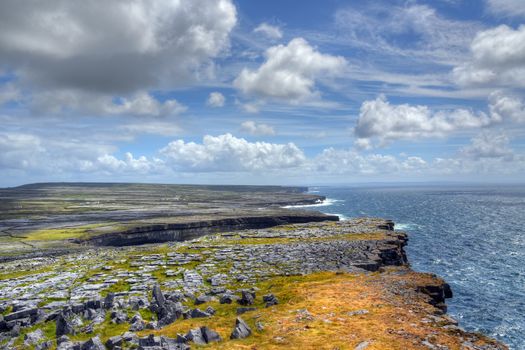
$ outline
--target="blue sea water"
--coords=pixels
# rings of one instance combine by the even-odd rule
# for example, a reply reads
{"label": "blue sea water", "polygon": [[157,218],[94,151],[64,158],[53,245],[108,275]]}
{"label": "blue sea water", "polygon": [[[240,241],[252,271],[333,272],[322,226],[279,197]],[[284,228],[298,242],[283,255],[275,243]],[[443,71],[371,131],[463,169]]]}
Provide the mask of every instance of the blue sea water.
{"label": "blue sea water", "polygon": [[370,216],[388,218],[395,221],[397,229],[406,231],[409,236],[407,251],[409,260],[414,270],[435,273],[444,278],[452,287],[455,297],[447,301],[450,314],[457,319],[464,329],[482,332],[505,342],[513,349],[525,349],[525,186],[454,186],[372,187],[310,187],[313,193],[324,195],[329,199],[324,206],[312,208],[328,213],[339,214],[342,218],[349,217]]}

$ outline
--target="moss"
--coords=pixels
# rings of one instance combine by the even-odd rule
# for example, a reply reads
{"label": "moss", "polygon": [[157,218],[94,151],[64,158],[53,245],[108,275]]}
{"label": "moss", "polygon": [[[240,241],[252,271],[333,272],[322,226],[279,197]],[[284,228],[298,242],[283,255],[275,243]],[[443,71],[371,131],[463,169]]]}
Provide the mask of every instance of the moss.
{"label": "moss", "polygon": [[111,293],[126,292],[130,290],[130,285],[124,280],[120,279],[117,283],[115,283],[108,288],[104,290],[101,292],[101,296],[104,297]]}
{"label": "moss", "polygon": [[35,270],[27,269],[29,270],[20,270],[8,272],[0,274],[0,280],[19,278],[43,273],[48,272],[53,270],[53,266],[49,266],[47,267]]}

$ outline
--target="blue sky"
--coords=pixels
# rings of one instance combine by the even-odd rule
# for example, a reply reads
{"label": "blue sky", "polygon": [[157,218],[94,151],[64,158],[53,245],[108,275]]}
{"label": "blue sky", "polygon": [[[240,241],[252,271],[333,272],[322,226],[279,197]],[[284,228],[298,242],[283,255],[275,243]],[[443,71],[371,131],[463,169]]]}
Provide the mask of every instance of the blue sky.
{"label": "blue sky", "polygon": [[525,4],[522,0],[358,1],[254,1],[206,0],[106,2],[72,2],[68,1],[22,2],[11,0],[0,3],[0,187],[39,181],[126,181],[188,183],[277,184],[338,184],[417,181],[523,182],[525,166]]}

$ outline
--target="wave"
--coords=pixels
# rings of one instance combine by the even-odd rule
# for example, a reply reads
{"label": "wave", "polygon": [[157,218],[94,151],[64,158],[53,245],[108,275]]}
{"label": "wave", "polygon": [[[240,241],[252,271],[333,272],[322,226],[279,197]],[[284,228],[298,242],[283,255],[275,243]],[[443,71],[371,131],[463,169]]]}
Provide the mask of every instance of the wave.
{"label": "wave", "polygon": [[282,208],[290,209],[291,208],[304,208],[317,207],[330,206],[338,202],[343,202],[343,200],[333,199],[328,198],[323,201],[319,203],[303,205],[293,205],[283,206]]}

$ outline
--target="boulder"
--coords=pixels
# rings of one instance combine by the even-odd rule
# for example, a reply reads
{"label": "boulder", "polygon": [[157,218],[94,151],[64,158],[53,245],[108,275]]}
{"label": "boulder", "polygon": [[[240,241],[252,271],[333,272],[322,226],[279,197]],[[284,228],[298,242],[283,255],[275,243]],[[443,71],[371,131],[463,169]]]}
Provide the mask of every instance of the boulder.
{"label": "boulder", "polygon": [[205,339],[206,343],[218,342],[222,341],[222,339],[218,333],[214,331],[207,327],[202,327],[200,328],[203,338]]}
{"label": "boulder", "polygon": [[139,315],[138,313],[134,315],[130,321],[131,325],[129,330],[135,332],[144,330],[146,325],[140,314]]}
{"label": "boulder", "polygon": [[239,317],[237,317],[236,320],[235,326],[230,336],[230,339],[243,339],[251,335],[251,330],[249,326]]}
{"label": "boulder", "polygon": [[66,317],[64,313],[60,313],[57,317],[56,320],[56,337],[59,338],[64,335],[73,334],[75,333],[73,325],[72,325]]}
{"label": "boulder", "polygon": [[156,284],[153,288],[152,294],[154,300],[159,307],[163,307],[166,302],[166,300],[158,284]]}
{"label": "boulder", "polygon": [[120,324],[124,323],[128,321],[128,317],[127,314],[122,311],[113,311],[111,314],[111,322],[116,324]]}
{"label": "boulder", "polygon": [[272,294],[268,294],[263,296],[263,301],[267,304],[264,306],[268,307],[273,306],[278,304],[278,299]]}
{"label": "boulder", "polygon": [[252,307],[238,307],[236,311],[237,315],[240,315],[244,313],[257,310],[256,308]]}
{"label": "boulder", "polygon": [[199,309],[193,309],[191,313],[191,318],[196,318],[211,317],[212,315],[206,312]]}
{"label": "boulder", "polygon": [[106,349],[102,342],[98,336],[96,336],[83,343],[81,346],[81,350],[104,350]]}
{"label": "boulder", "polygon": [[113,293],[108,293],[104,300],[104,308],[107,309],[111,309],[114,305],[115,298],[115,294]]}
{"label": "boulder", "polygon": [[160,347],[161,345],[161,339],[159,336],[155,336],[152,334],[151,334],[146,337],[142,338],[139,338],[139,346],[144,347]]}
{"label": "boulder", "polygon": [[255,297],[255,293],[250,291],[244,290],[241,293],[241,299],[237,300],[237,302],[241,305],[248,306],[246,305],[251,305],[254,303]]}
{"label": "boulder", "polygon": [[115,336],[108,339],[105,344],[106,346],[109,350],[113,350],[115,347],[119,347],[122,345],[123,341],[123,337],[121,336]]}
{"label": "boulder", "polygon": [[220,300],[219,300],[221,304],[231,304],[235,299],[236,301],[237,297],[231,294],[223,294],[220,298]]}
{"label": "boulder", "polygon": [[210,296],[206,295],[200,295],[195,299],[194,304],[197,305],[203,304],[212,300],[214,299]]}
{"label": "boulder", "polygon": [[44,335],[42,330],[40,329],[35,330],[35,331],[27,333],[24,337],[24,345],[26,346],[35,345],[39,343],[44,339]]}
{"label": "boulder", "polygon": [[185,337],[188,341],[192,341],[194,343],[198,345],[203,345],[207,344],[207,343],[201,331],[201,328],[197,328],[195,329],[189,330]]}

